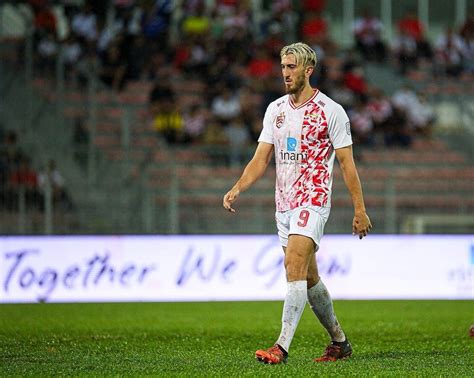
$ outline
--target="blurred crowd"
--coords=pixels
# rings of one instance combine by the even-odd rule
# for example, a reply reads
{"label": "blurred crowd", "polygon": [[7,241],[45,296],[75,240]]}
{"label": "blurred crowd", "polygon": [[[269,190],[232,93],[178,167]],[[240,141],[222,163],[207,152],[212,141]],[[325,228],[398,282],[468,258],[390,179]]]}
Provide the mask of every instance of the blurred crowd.
{"label": "blurred crowd", "polygon": [[80,85],[86,85],[91,72],[96,72],[102,84],[117,92],[126,91],[129,81],[146,81],[155,83],[149,97],[151,126],[161,138],[172,144],[192,143],[230,148],[233,162],[241,162],[241,152],[258,138],[264,111],[269,102],[282,95],[279,50],[286,44],[301,40],[312,46],[318,54],[318,66],[311,82],[346,108],[351,120],[353,136],[358,144],[369,147],[379,145],[408,147],[417,136],[429,138],[436,115],[425,95],[406,85],[389,97],[383,89],[370,83],[365,74],[366,62],[387,65],[403,76],[420,67],[428,68],[433,77],[472,77],[474,70],[474,17],[470,16],[460,28],[449,27],[434,42],[427,39],[424,25],[410,8],[394,27],[396,35],[389,44],[383,37],[384,24],[369,10],[363,10],[353,24],[354,44],[350,49],[343,48],[331,37],[330,24],[325,15],[327,0],[305,0],[298,2],[288,0],[262,1],[258,9],[249,1],[225,0],[185,0],[179,7],[173,0],[114,0],[109,4],[105,1],[71,0],[56,1],[29,0],[22,2],[32,11],[35,34],[35,53],[38,65],[45,74],[54,70],[57,55],[61,50],[68,77],[76,79]]}
{"label": "blurred crowd", "polygon": [[58,169],[54,160],[50,161],[38,171],[33,167],[31,156],[24,151],[20,146],[18,135],[15,131],[7,130],[0,124],[0,211],[5,210],[14,211],[18,209],[44,211],[46,203],[46,197],[51,196],[51,203],[54,208],[66,211],[74,210],[74,205],[65,185],[65,181],[62,175]]}

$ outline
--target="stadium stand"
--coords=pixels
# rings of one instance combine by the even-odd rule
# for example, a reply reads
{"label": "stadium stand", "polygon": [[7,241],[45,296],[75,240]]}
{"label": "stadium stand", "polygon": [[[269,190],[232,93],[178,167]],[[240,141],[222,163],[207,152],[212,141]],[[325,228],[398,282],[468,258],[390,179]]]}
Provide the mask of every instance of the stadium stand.
{"label": "stadium stand", "polygon": [[[46,58],[38,48],[44,35],[37,32],[50,24],[38,24],[30,47],[20,17],[15,18],[20,37],[10,39],[11,47],[3,45],[2,54],[9,57],[4,65],[10,75],[1,85],[15,104],[3,112],[8,128],[17,128],[23,146],[33,154],[33,167],[38,168],[54,158],[65,179],[75,210],[53,208],[53,219],[48,221],[44,209],[26,214],[20,209],[2,213],[2,233],[76,232],[81,233],[274,233],[273,200],[274,174],[270,171],[251,191],[239,200],[238,217],[229,217],[221,209],[222,196],[238,175],[251,154],[264,108],[269,101],[279,95],[278,48],[285,41],[282,29],[288,20],[280,17],[283,12],[297,19],[305,11],[285,1],[259,8],[234,7],[217,1],[214,8],[205,10],[204,2],[188,2],[175,9],[167,1],[157,2],[152,10],[132,1],[129,5],[110,5],[106,19],[103,7],[81,10],[54,5],[59,38],[52,44],[70,51],[71,64],[62,66],[58,55]],[[321,64],[314,84],[341,100],[348,110],[362,105],[360,113],[350,113],[354,128],[356,115],[371,134],[368,143],[357,145],[356,154],[367,201],[378,233],[410,232],[408,218],[423,215],[468,215],[474,208],[472,155],[463,150],[473,136],[455,137],[472,129],[472,61],[466,57],[455,81],[441,64],[430,65],[423,55],[409,69],[400,70],[393,55],[383,62],[366,60],[347,46],[334,44],[338,31],[315,40]],[[336,170],[333,216],[327,226],[328,232],[348,232],[352,210],[338,170]],[[411,112],[419,115],[421,109],[429,116],[416,126],[407,110],[398,108],[394,96],[407,82],[419,107]],[[381,123],[369,109],[374,93],[383,82],[382,100],[390,107],[390,116]],[[73,40],[63,39],[80,22],[88,17],[96,18],[97,40],[77,31]],[[231,96],[220,103],[230,111],[233,103],[239,107],[239,117],[226,118],[213,113],[213,104],[225,90]],[[111,80],[103,78],[101,66],[128,67],[124,76],[117,70]],[[332,29],[342,21],[329,3],[323,16],[333,18]],[[10,114],[13,108],[21,112],[19,102],[28,108],[21,118],[12,122]],[[243,141],[231,155],[228,134]],[[30,52],[35,73],[28,74],[28,64],[20,63]],[[273,66],[262,56],[253,61],[259,48],[273,58]],[[107,46],[120,47],[114,58],[107,61]],[[472,38],[468,20],[461,29],[462,38]],[[48,9],[48,2],[35,2],[31,16],[40,9]],[[153,47],[161,40],[163,49],[142,49],[143,39]],[[463,222],[450,232],[473,231]],[[158,127],[158,118],[169,120],[172,114],[174,122]],[[132,58],[128,51],[141,51],[141,60]],[[74,62],[73,45],[82,50]],[[172,98],[171,108],[164,106],[165,98]],[[195,16],[204,14],[208,19],[197,22]],[[186,36],[186,43],[175,37]],[[88,37],[95,41],[92,50]],[[144,15],[155,19],[153,25]],[[14,13],[9,2],[7,12]],[[423,95],[430,100],[424,106]],[[243,130],[233,124],[245,124]],[[109,29],[102,24],[107,18]]]}

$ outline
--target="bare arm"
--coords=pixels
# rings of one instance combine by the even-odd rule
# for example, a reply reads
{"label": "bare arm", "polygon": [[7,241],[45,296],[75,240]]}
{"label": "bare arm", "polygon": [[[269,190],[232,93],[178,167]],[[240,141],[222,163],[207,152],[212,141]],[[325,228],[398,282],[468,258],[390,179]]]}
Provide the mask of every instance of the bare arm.
{"label": "bare arm", "polygon": [[352,201],[354,208],[354,216],[352,228],[353,228],[353,234],[358,234],[360,239],[367,235],[372,226],[371,222],[366,212],[360,180],[354,162],[352,150],[352,146],[348,146],[336,150],[336,156],[340,165],[345,183],[351,196]]}
{"label": "bare arm", "polygon": [[273,155],[273,145],[268,143],[260,142],[253,157],[247,165],[239,179],[229,192],[226,193],[223,199],[223,207],[231,212],[236,212],[232,207],[232,203],[237,199],[240,193],[246,190],[254,184],[264,173]]}

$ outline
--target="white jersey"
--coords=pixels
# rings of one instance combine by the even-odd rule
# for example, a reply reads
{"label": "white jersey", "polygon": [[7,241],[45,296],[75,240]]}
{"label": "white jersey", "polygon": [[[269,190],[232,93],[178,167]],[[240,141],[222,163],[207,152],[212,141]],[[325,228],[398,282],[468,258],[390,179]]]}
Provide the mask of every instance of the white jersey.
{"label": "white jersey", "polygon": [[286,95],[271,103],[267,108],[259,141],[274,145],[276,164],[276,188],[275,193],[277,211],[286,211],[297,207],[309,205],[325,207],[330,207],[335,150],[352,144],[349,119],[343,107],[321,92],[317,90],[309,100],[297,107],[293,103],[290,96]]}

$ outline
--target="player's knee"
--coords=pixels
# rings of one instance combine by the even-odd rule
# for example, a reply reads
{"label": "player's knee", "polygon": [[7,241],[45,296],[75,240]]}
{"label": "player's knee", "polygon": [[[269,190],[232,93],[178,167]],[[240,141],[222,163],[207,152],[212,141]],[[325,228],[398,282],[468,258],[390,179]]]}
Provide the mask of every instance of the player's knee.
{"label": "player's knee", "polygon": [[305,280],[307,276],[307,268],[306,263],[305,265],[303,261],[299,261],[295,259],[296,260],[293,260],[287,261],[286,266],[286,270],[287,280],[290,281],[301,280]]}
{"label": "player's knee", "polygon": [[316,285],[319,282],[320,278],[318,274],[316,273],[308,272],[307,279],[307,288],[309,289]]}

